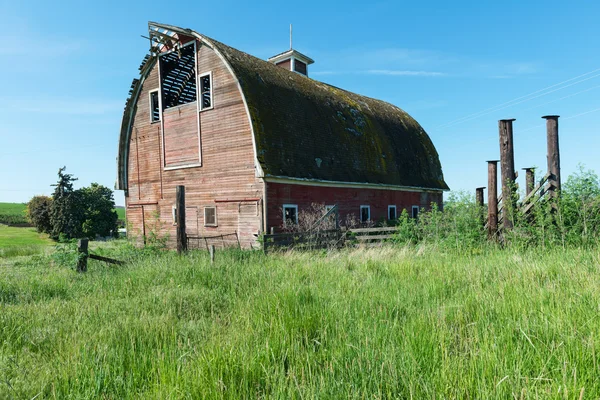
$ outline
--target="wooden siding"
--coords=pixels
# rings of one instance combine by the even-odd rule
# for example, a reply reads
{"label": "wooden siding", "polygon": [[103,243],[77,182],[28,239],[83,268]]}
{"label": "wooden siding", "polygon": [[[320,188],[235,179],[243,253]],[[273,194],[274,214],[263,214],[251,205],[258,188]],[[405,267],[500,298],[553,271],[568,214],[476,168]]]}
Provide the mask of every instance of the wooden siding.
{"label": "wooden siding", "polygon": [[430,208],[432,201],[442,207],[442,192],[414,192],[378,189],[367,189],[312,186],[281,183],[267,183],[267,197],[268,201],[267,214],[267,227],[269,231],[272,226],[276,231],[283,225],[283,204],[297,204],[299,216],[305,210],[309,209],[312,203],[317,203],[327,205],[333,205],[338,204],[341,221],[351,214],[358,220],[360,219],[360,205],[370,205],[371,220],[376,221],[387,219],[388,205],[396,205],[398,216],[404,208],[410,213],[413,205],[426,208]]}
{"label": "wooden siding", "polygon": [[[197,73],[213,72],[213,102],[214,108],[197,113],[195,102],[166,111],[163,115],[165,131],[161,133],[161,123],[150,123],[149,92],[159,87],[158,66],[153,69],[144,83],[139,99],[130,142],[128,165],[128,194],[126,198],[128,223],[133,236],[154,234],[166,239],[169,246],[174,248],[176,233],[172,218],[172,207],[175,202],[175,187],[183,184],[186,188],[186,222],[188,235],[216,235],[238,233],[243,247],[248,247],[256,242],[256,235],[262,227],[262,206],[263,184],[261,179],[255,177],[254,152],[250,126],[243,100],[235,79],[215,52],[207,46],[198,46]],[[193,157],[198,157],[198,127],[197,116],[200,120],[200,135],[202,167],[172,169],[163,167],[166,159],[167,167],[180,163],[189,163]],[[204,227],[204,206],[216,206],[218,227]],[[140,208],[139,203],[157,203]],[[252,202],[248,204],[247,199],[260,199]],[[195,144],[192,132],[196,135]]]}
{"label": "wooden siding", "polygon": [[164,154],[166,167],[182,166],[200,163],[198,121],[197,102],[194,102],[165,110],[163,113],[164,127]]}
{"label": "wooden siding", "polygon": [[287,70],[291,70],[291,59],[289,59],[276,63],[276,65],[283,68]]}

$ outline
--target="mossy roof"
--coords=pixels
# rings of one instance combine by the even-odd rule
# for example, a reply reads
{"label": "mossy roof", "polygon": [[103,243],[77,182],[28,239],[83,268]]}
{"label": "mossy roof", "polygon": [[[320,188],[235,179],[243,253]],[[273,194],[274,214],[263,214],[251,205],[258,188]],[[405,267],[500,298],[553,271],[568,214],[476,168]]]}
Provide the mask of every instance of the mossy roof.
{"label": "mossy roof", "polygon": [[447,190],[437,151],[424,129],[408,114],[392,104],[350,92],[284,69],[216,41],[209,39],[230,65],[239,81],[249,109],[255,135],[257,158],[266,176],[345,182],[377,184]]}

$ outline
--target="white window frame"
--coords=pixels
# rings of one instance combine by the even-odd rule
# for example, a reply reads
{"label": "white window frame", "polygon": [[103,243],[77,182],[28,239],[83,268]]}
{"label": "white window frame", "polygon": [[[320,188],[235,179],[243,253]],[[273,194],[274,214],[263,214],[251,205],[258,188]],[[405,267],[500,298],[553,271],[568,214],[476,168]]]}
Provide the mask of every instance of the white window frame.
{"label": "white window frame", "polygon": [[[413,205],[411,209],[411,217],[414,218],[418,218],[418,214],[420,213],[420,207],[416,205]],[[417,211],[417,215],[415,217],[415,210]]]}
{"label": "white window frame", "polygon": [[298,208],[297,204],[283,204],[282,208],[283,224],[285,226],[287,226],[287,220],[285,217],[285,212],[286,208],[294,208],[296,212],[295,213],[295,223],[297,226],[298,222]]}
{"label": "white window frame", "polygon": [[394,220],[397,219],[398,219],[397,209],[396,205],[388,205],[388,216],[387,214],[388,220],[393,220],[390,217],[390,210],[393,209],[394,211],[395,216]]}
{"label": "white window frame", "polygon": [[[151,124],[160,123],[162,120],[161,99],[160,96],[160,91],[158,88],[149,91],[149,116],[150,122]],[[152,95],[153,93],[157,93],[158,102],[159,116],[158,120],[153,120],[153,114],[152,109],[153,111],[152,102]]]}
{"label": "white window frame", "polygon": [[[197,94],[198,102],[198,106],[199,112],[210,110],[214,109],[214,89],[213,82],[212,71],[208,71],[198,75]],[[206,76],[209,76],[210,88],[210,96],[211,106],[205,108],[203,107],[202,96],[201,79]]]}
{"label": "white window frame", "polygon": [[[215,206],[205,206],[203,210],[204,222],[204,226],[207,227],[217,227],[218,225],[217,211],[217,207]],[[215,216],[215,220],[214,224],[208,224],[206,221],[206,210],[213,207]]]}
{"label": "white window frame", "polygon": [[[360,208],[360,215],[359,213],[360,222],[362,223],[366,222],[371,221],[371,218],[370,205],[361,205]],[[362,218],[362,211],[365,207],[368,211],[368,217],[366,221],[363,221]]]}
{"label": "white window frame", "polygon": [[172,217],[173,225],[177,225],[177,208],[174,204],[172,207]]}

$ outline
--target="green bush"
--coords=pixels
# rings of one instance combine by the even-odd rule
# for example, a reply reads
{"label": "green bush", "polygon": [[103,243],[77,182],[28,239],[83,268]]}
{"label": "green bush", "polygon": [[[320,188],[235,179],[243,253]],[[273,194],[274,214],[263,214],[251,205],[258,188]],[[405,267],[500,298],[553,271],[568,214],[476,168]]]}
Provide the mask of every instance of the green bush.
{"label": "green bush", "polygon": [[50,220],[50,216],[52,205],[52,198],[45,196],[34,196],[27,204],[26,213],[29,220],[40,233],[50,233],[52,229],[52,225]]}

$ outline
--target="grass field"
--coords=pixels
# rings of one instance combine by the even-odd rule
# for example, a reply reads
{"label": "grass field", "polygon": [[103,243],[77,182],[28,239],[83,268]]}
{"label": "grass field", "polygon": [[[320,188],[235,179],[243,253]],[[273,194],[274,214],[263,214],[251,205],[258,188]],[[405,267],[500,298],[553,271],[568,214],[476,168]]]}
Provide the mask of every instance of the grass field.
{"label": "grass field", "polygon": [[[12,203],[0,202],[0,223],[6,223],[4,224],[15,223],[26,223],[27,221],[25,216],[26,204],[22,203]],[[118,215],[118,219],[125,220],[125,209],[122,207],[116,207],[115,209]]]}
{"label": "grass field", "polygon": [[185,398],[483,398],[598,398],[600,394],[600,312],[600,254],[597,250],[505,251],[490,249],[460,255],[432,248],[358,250],[339,253],[286,254],[265,256],[259,253],[218,252],[215,265],[210,265],[206,254],[138,253],[121,248],[108,253],[129,263],[123,267],[110,267],[92,260],[86,275],[51,263],[48,257],[35,257],[0,271],[0,398],[133,398],[156,399]]}
{"label": "grass field", "polygon": [[46,235],[37,233],[35,228],[11,227],[4,225],[0,225],[0,258],[4,257],[23,256],[41,253],[46,249],[54,243]]}
{"label": "grass field", "polygon": [[0,223],[7,224],[23,224],[28,222],[26,218],[25,213],[26,205],[22,203],[10,203],[0,202]]}

